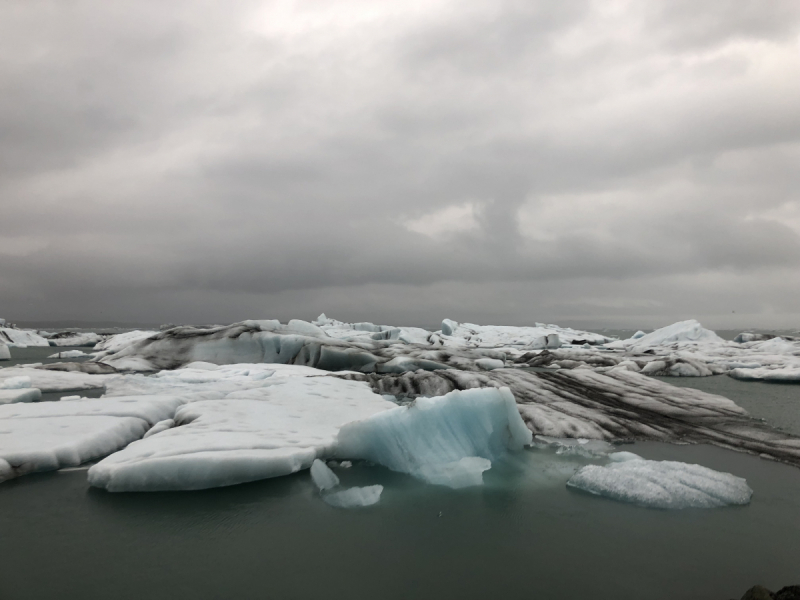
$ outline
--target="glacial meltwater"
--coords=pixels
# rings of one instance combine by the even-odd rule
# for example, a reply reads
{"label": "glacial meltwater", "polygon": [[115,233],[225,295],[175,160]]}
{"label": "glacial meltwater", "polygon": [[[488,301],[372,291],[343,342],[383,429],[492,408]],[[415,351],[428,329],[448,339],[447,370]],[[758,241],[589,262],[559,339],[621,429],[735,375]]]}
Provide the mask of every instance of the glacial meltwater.
{"label": "glacial meltwater", "polygon": [[[322,502],[308,472],[230,487],[190,492],[150,493],[112,493],[89,487],[85,467],[19,477],[0,485],[0,599],[193,599],[435,599],[556,598],[700,600],[737,598],[756,582],[774,589],[800,581],[800,469],[717,447],[642,442],[619,447],[650,459],[695,463],[745,478],[755,493],[749,506],[710,509],[662,510],[643,508],[567,489],[566,480],[585,460],[555,455],[552,450],[529,449],[484,473],[485,486],[457,490],[431,485],[363,462],[336,472],[345,486],[383,485],[379,504],[356,510],[336,509]],[[743,382],[720,376],[704,378],[668,378],[667,382],[728,396],[759,418],[800,434],[800,386]]]}

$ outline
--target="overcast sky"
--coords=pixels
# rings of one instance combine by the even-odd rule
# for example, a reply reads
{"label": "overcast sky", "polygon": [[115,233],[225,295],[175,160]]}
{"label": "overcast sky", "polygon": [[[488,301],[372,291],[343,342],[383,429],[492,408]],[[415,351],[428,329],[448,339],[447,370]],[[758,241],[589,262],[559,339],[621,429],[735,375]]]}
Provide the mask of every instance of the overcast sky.
{"label": "overcast sky", "polygon": [[589,326],[649,327],[694,317],[711,327],[800,327],[800,3],[796,0],[520,0],[285,1],[267,2],[7,0],[0,4],[0,316],[14,321],[70,319],[163,322],[227,322],[249,318],[315,318],[321,311],[343,320],[433,324],[445,317],[499,325],[544,321]]}

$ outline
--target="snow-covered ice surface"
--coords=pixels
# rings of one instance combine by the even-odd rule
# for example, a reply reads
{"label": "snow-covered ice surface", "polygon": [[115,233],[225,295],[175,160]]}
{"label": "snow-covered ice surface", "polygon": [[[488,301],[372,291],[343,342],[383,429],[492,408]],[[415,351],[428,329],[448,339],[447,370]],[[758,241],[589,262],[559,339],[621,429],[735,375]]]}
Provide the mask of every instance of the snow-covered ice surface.
{"label": "snow-covered ice surface", "polygon": [[86,461],[101,457],[121,448],[142,436],[153,424],[174,413],[183,400],[175,397],[141,397],[35,403],[14,403],[0,406],[0,481],[29,473],[76,466]]}
{"label": "snow-covered ice surface", "polygon": [[736,379],[748,381],[763,381],[779,383],[800,383],[800,365],[796,366],[780,368],[734,368],[727,374]]}
{"label": "snow-covered ice surface", "polygon": [[0,388],[0,404],[8,404],[20,402],[35,402],[41,399],[42,395],[40,390],[36,388],[28,388],[6,389]]}
{"label": "snow-covered ice surface", "polygon": [[520,417],[513,396],[507,388],[487,388],[464,391],[454,391],[440,397],[428,398],[417,398],[413,404],[396,408],[344,426],[339,434],[336,452],[339,457],[366,459],[400,472],[407,473],[431,483],[457,488],[482,484],[482,472],[491,467],[491,461],[501,457],[509,451],[518,451],[531,443],[532,435]]}
{"label": "snow-covered ice surface", "polygon": [[[111,376],[107,375],[95,375],[77,371],[62,371],[43,368],[34,368],[27,366],[25,367],[9,367],[0,369],[0,388],[6,382],[21,376],[29,378],[31,387],[39,388],[43,392],[56,392],[81,391],[95,389],[102,389]],[[77,365],[81,363],[70,363]]]}
{"label": "snow-covered ice surface", "polygon": [[612,462],[606,466],[586,465],[568,480],[567,486],[594,494],[647,507],[665,509],[710,508],[732,505],[744,505],[749,503],[753,492],[744,479],[727,473],[722,473],[699,465],[670,461],[658,461],[646,460],[627,451],[609,455]]}
{"label": "snow-covered ice surface", "polygon": [[[219,372],[191,369],[175,375],[184,378],[183,392],[195,387],[200,395],[177,410],[173,418],[176,426],[132,444],[95,465],[88,471],[91,485],[116,491],[190,490],[229,485],[292,473],[309,467],[316,457],[331,455],[341,425],[395,407],[392,403],[375,394],[363,383],[328,377],[323,373],[308,378],[306,373],[291,374],[291,370],[276,376],[274,372],[262,370],[256,374],[267,374],[261,379],[250,378],[249,369],[243,368],[238,376],[228,371],[230,378],[220,386],[202,376]],[[202,399],[204,391],[214,399]],[[217,374],[217,381],[227,379]]]}

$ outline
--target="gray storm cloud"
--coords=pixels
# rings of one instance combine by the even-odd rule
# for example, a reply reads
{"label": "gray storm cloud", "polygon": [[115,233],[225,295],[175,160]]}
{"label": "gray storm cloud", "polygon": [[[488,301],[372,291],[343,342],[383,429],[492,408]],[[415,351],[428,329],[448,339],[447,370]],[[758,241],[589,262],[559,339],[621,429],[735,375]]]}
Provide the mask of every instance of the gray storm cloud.
{"label": "gray storm cloud", "polygon": [[0,315],[15,320],[226,321],[251,317],[313,317],[323,310],[338,318],[431,324],[444,317],[511,323],[545,320],[600,325],[646,326],[694,316],[713,326],[797,327],[800,317],[800,110],[800,3],[787,1],[521,2],[401,2],[8,2],[0,6]]}

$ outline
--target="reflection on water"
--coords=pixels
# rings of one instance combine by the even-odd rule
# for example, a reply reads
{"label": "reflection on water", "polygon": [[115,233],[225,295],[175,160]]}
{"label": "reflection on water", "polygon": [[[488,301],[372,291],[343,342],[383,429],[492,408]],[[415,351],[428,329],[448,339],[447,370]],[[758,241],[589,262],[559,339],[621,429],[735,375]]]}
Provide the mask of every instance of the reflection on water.
{"label": "reflection on water", "polygon": [[381,484],[386,487],[379,505],[354,511],[334,509],[319,500],[307,474],[200,492],[115,494],[88,488],[85,470],[29,476],[3,484],[0,490],[0,550],[5,574],[0,579],[0,598],[162,599],[261,598],[459,598],[707,599],[737,597],[757,581],[775,589],[797,580],[800,540],[800,470],[712,447],[644,443],[626,447],[648,458],[690,461],[746,477],[756,493],[751,506],[711,510],[663,511],[639,508],[566,490],[564,482],[576,464],[533,450],[486,473],[486,486],[458,491],[427,485],[377,467],[361,465],[339,472],[345,485]]}

